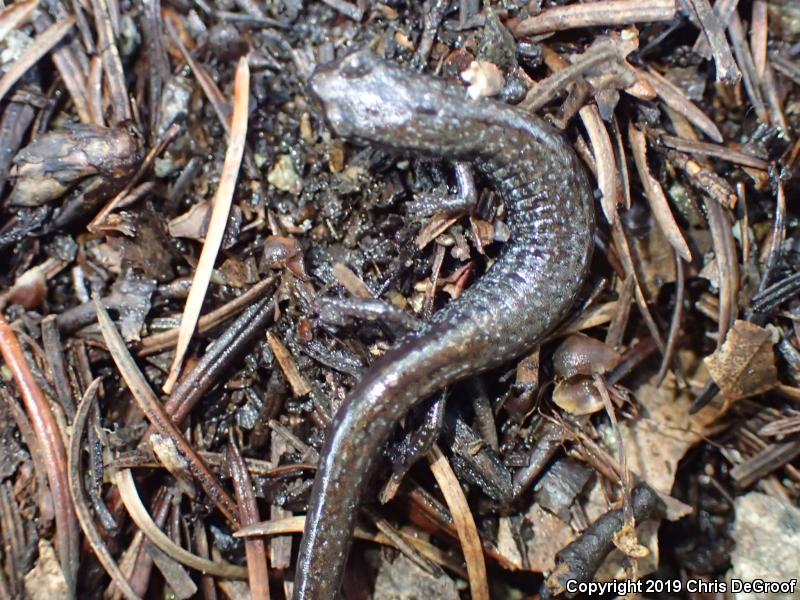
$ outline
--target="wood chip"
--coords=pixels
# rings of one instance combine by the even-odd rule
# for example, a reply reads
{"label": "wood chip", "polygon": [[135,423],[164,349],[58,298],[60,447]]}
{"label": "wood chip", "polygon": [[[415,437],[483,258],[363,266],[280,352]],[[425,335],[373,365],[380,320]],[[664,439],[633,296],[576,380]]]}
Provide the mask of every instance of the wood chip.
{"label": "wood chip", "polygon": [[289,383],[295,396],[298,397],[303,397],[311,392],[311,388],[307,380],[303,377],[298,368],[294,358],[284,344],[271,331],[267,335],[267,341],[274,354],[276,359]]}
{"label": "wood chip", "polygon": [[452,225],[458,221],[458,216],[454,217],[441,213],[432,216],[428,222],[421,228],[416,240],[416,244],[419,250],[424,248]]}

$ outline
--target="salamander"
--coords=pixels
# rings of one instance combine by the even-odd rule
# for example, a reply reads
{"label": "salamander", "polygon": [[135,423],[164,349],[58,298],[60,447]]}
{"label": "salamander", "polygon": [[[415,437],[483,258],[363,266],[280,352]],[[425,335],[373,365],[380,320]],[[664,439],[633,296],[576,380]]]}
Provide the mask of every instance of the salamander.
{"label": "salamander", "polygon": [[528,351],[568,313],[586,277],[593,245],[594,213],[592,186],[568,141],[545,121],[519,109],[488,99],[469,100],[464,88],[434,77],[412,72],[362,49],[331,63],[317,67],[308,82],[309,97],[320,107],[333,134],[357,144],[370,145],[415,156],[469,162],[498,190],[504,200],[511,237],[502,249],[497,262],[456,300],[446,305],[420,330],[408,335],[373,363],[350,392],[329,429],[313,487],[295,578],[295,600],[331,600],[338,594],[349,550],[361,493],[392,430],[413,406],[449,384],[498,366]]}

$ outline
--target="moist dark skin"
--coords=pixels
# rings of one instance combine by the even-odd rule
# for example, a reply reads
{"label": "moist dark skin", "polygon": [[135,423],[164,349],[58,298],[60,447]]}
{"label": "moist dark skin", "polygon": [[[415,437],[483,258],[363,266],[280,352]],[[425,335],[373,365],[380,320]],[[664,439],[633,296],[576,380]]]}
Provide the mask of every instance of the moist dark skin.
{"label": "moist dark skin", "polygon": [[572,305],[586,275],[591,253],[594,228],[592,189],[577,158],[565,139],[544,121],[515,108],[489,100],[470,101],[464,89],[432,77],[412,73],[362,50],[317,69],[309,81],[309,94],[322,108],[332,132],[353,142],[421,156],[471,162],[494,185],[504,199],[511,236],[494,265],[457,299],[436,313],[430,323],[404,340],[374,363],[350,393],[329,430],[313,488],[295,579],[295,600],[331,600],[338,594],[351,541],[360,495],[391,432],[409,409],[436,391],[456,381],[500,365],[528,351],[563,318]]}

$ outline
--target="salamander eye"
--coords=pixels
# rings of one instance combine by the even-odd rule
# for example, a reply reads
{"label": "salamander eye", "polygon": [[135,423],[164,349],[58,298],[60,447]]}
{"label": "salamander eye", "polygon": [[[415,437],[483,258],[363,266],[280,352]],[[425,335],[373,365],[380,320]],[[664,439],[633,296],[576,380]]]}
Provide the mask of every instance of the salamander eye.
{"label": "salamander eye", "polygon": [[371,71],[374,63],[372,55],[366,52],[357,52],[345,58],[342,63],[340,68],[340,72],[342,76],[348,79],[356,79],[366,75]]}
{"label": "salamander eye", "polygon": [[427,115],[437,115],[440,109],[439,106],[428,98],[424,98],[420,99],[415,108],[418,114]]}

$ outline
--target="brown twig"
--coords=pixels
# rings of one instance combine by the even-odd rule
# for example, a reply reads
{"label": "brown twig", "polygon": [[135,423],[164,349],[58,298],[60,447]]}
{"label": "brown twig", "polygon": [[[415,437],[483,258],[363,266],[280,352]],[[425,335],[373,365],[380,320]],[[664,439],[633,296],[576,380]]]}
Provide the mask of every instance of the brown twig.
{"label": "brown twig", "polygon": [[719,299],[718,348],[724,341],[726,336],[736,317],[738,310],[737,302],[739,283],[738,262],[736,252],[735,243],[731,229],[732,225],[729,213],[717,202],[713,200],[707,200],[706,205],[714,249],[717,260],[719,287]]}
{"label": "brown twig", "polygon": [[[85,94],[86,86],[86,75],[83,70],[81,61],[76,55],[73,45],[67,44],[59,44],[51,51],[51,58],[72,100],[80,121],[86,123],[92,123],[88,100]],[[34,19],[34,26],[39,33],[53,26],[52,20],[46,12],[42,11],[38,13]],[[40,131],[39,127],[33,128]]]}
{"label": "brown twig", "polygon": [[133,119],[121,61],[116,43],[116,36],[112,26],[112,20],[107,0],[90,0],[94,14],[98,45],[103,65],[103,70],[108,84],[112,110],[111,126],[118,126]]}
{"label": "brown twig", "polygon": [[660,386],[666,374],[670,364],[680,332],[683,315],[683,307],[685,288],[685,278],[684,274],[683,261],[675,250],[676,278],[675,303],[669,331],[667,338],[666,347],[657,376],[657,386]]}
{"label": "brown twig", "polygon": [[546,9],[539,14],[520,21],[513,30],[515,37],[522,37],[582,27],[603,26],[616,26],[637,23],[643,23],[672,20],[677,15],[676,0],[651,0],[645,3],[638,0],[602,0],[597,2],[574,4]]}
{"label": "brown twig", "polygon": [[23,53],[19,58],[10,65],[0,80],[0,101],[19,79],[26,73],[43,57],[58,44],[69,31],[75,23],[74,17],[70,17],[65,20],[51,26],[45,31],[36,37],[34,41]]}
{"label": "brown twig", "polygon": [[[250,476],[237,446],[233,438],[233,431],[231,431],[228,447],[228,464],[231,470],[231,474],[237,501],[239,505],[241,523],[245,526],[259,522],[259,514]],[[245,550],[251,595],[254,600],[269,600],[270,596],[269,587],[269,577],[265,544],[261,539],[245,539]]]}
{"label": "brown twig", "polygon": [[105,120],[103,112],[103,63],[100,57],[95,56],[91,58],[89,76],[86,83],[86,92],[92,123],[101,126],[105,126]]}
{"label": "brown twig", "polygon": [[233,564],[208,560],[194,554],[175,544],[153,521],[141,500],[130,470],[124,469],[116,474],[116,482],[120,492],[120,496],[131,518],[153,544],[169,556],[180,563],[204,573],[212,574],[221,577],[231,579],[247,579],[248,573],[246,568]]}
{"label": "brown twig", "polygon": [[141,600],[140,596],[133,590],[114,559],[111,555],[91,515],[83,486],[83,480],[80,468],[80,458],[83,435],[91,408],[102,379],[96,378],[86,391],[79,405],[75,416],[69,450],[69,467],[68,474],[71,493],[78,519],[85,535],[95,555],[122,594],[129,600]]}
{"label": "brown twig", "polygon": [[[569,580],[580,582],[590,581],[604,559],[614,547],[614,536],[622,527],[624,523],[623,511],[618,509],[607,512],[599,518],[574,541],[557,553],[556,567],[543,585],[541,592],[542,598],[549,598],[563,592]],[[658,494],[648,484],[640,484],[634,489],[632,505],[633,515],[638,523],[651,518],[663,518],[666,509]],[[575,594],[567,594],[569,598]]]}
{"label": "brown twig", "polygon": [[747,42],[744,27],[738,14],[734,12],[728,26],[728,30],[735,55],[741,70],[741,77],[748,97],[759,120],[765,123],[769,123],[769,118],[759,84],[759,78],[757,74],[750,48]]}
{"label": "brown twig", "polygon": [[75,593],[76,577],[79,561],[79,528],[70,497],[67,475],[67,457],[59,428],[48,402],[32,374],[18,340],[2,314],[0,314],[0,352],[14,379],[37,439],[44,455],[48,480],[53,498],[57,530],[58,550],[61,565],[71,598]]}
{"label": "brown twig", "polygon": [[75,416],[75,407],[66,368],[63,351],[63,347],[57,325],[55,315],[50,315],[41,320],[42,342],[51,378],[61,406],[70,422]]}
{"label": "brown twig", "polygon": [[[221,324],[226,319],[245,309],[250,304],[259,298],[275,281],[275,277],[267,277],[254,285],[240,295],[229,302],[199,318],[197,328],[199,334],[205,333]],[[140,342],[138,356],[146,356],[160,352],[172,346],[178,339],[179,328],[175,328],[146,336]]]}
{"label": "brown twig", "polygon": [[771,115],[771,122],[773,126],[781,130],[784,137],[789,137],[789,127],[782,105],[784,99],[777,85],[774,70],[769,62],[765,67],[764,73],[761,79],[761,87]]}
{"label": "brown twig", "polygon": [[255,338],[261,335],[261,331],[272,318],[274,314],[275,302],[269,299],[263,299],[244,311],[207,351],[195,366],[177,386],[165,404],[165,410],[176,424],[180,425],[208,390],[218,381],[220,376],[233,360],[242,353]]}
{"label": "brown twig", "polygon": [[[731,16],[736,9],[739,0],[715,0],[713,8],[714,18],[718,20],[723,29],[728,25]],[[706,59],[712,58],[712,54],[705,31],[701,31],[698,36],[692,49],[694,53]],[[690,11],[689,17],[699,29],[700,24],[693,11]]]}
{"label": "brown twig", "polygon": [[686,4],[693,10],[702,30],[705,35],[712,52],[716,68],[716,80],[728,83],[734,83],[741,78],[741,74],[733,58],[730,47],[725,37],[723,27],[711,8],[708,0],[687,0]]}
{"label": "brown twig", "polygon": [[715,123],[690,101],[686,97],[682,90],[655,71],[651,69],[647,71],[637,71],[638,75],[649,83],[666,105],[686,117],[691,123],[715,142],[722,143],[723,139],[722,135]]}
{"label": "brown twig", "polygon": [[702,156],[710,156],[737,164],[767,171],[770,166],[770,162],[721,144],[716,144],[690,139],[686,139],[666,134],[662,134],[658,136],[658,141],[665,146],[672,149]]}
{"label": "brown twig", "polygon": [[[618,217],[617,209],[619,192],[619,185],[618,174],[615,156],[609,135],[598,110],[597,106],[592,104],[579,108],[579,114],[589,136],[596,165],[598,185],[602,195],[601,205],[607,221],[612,224]],[[562,71],[569,68],[569,63],[554,51],[545,49],[545,58],[550,68],[555,72]]]}
{"label": "brown twig", "polygon": [[590,48],[569,66],[553,74],[533,87],[531,89],[519,106],[532,112],[536,112],[552,100],[571,83],[577,80],[590,70],[611,60],[620,60],[620,49],[616,44],[610,42],[599,44],[595,47]]}
{"label": "brown twig", "polygon": [[7,34],[26,22],[30,19],[38,5],[38,0],[24,0],[11,4],[0,10],[0,42],[4,39]]}
{"label": "brown twig", "polygon": [[753,57],[756,75],[759,79],[763,79],[767,63],[768,29],[768,4],[767,0],[754,0],[752,4],[750,31],[750,47]]}
{"label": "brown twig", "polygon": [[722,206],[729,210],[735,208],[738,198],[735,192],[724,179],[711,170],[707,165],[693,160],[684,153],[671,150],[666,150],[664,154],[668,162],[684,172],[688,183],[699,192],[712,198]]}
{"label": "brown twig", "polygon": [[0,396],[11,414],[22,438],[27,447],[33,461],[37,487],[37,503],[39,510],[39,518],[44,522],[51,522],[54,518],[54,512],[53,499],[48,486],[46,462],[41,448],[27,416],[11,393],[10,393],[3,384],[0,388]]}
{"label": "brown twig", "polygon": [[144,415],[156,428],[160,434],[170,439],[180,454],[188,463],[189,469],[209,497],[232,524],[238,527],[238,512],[235,504],[216,478],[174,424],[156,397],[136,364],[130,355],[122,339],[105,309],[99,301],[94,300],[101,331],[113,359]]}
{"label": "brown twig", "polygon": [[[304,528],[305,516],[295,516],[277,520],[264,521],[244,527],[234,533],[234,537],[243,538],[255,536],[278,536],[290,533],[302,533]],[[399,535],[418,552],[427,559],[466,579],[467,574],[459,561],[429,542],[410,533],[399,531]],[[381,532],[372,533],[357,525],[354,532],[354,538],[369,541],[395,548],[393,541]]]}
{"label": "brown twig", "polygon": [[296,397],[303,397],[307,395],[311,392],[311,387],[306,378],[300,372],[295,361],[293,356],[280,339],[273,332],[268,332],[267,337],[267,341],[284,375],[288,381]]}

